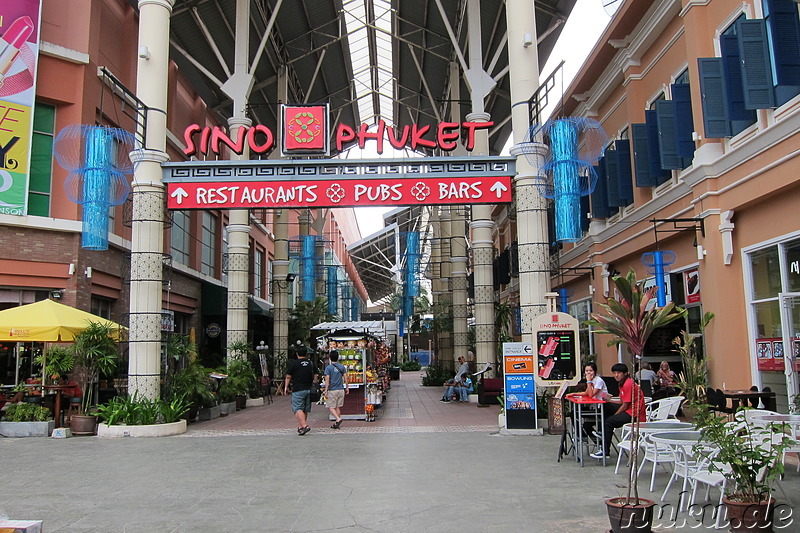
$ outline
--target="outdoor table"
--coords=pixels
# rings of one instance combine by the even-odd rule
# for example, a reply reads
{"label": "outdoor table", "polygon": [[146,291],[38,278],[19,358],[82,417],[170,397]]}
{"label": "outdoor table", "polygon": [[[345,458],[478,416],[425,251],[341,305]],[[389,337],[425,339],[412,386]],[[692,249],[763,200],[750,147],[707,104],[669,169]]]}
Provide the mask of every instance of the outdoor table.
{"label": "outdoor table", "polygon": [[55,391],[54,407],[54,411],[55,427],[58,428],[62,427],[61,416],[61,405],[62,391],[64,390],[73,388],[73,385],[44,385],[45,391]]}
{"label": "outdoor table", "polygon": [[[582,468],[584,466],[583,449],[583,432],[582,417],[583,413],[582,409],[584,405],[591,405],[598,406],[594,414],[596,422],[599,411],[599,424],[598,428],[601,436],[601,440],[600,444],[605,451],[605,435],[603,430],[604,420],[604,413],[603,406],[606,402],[603,400],[591,398],[581,395],[567,395],[566,399],[572,403],[575,407],[575,415],[573,418],[574,429],[573,434],[576,440],[573,450],[576,458],[576,462],[580,462]],[[602,462],[606,467],[606,459],[604,455]]]}
{"label": "outdoor table", "polygon": [[683,506],[683,498],[687,490],[688,479],[694,472],[696,465],[694,462],[694,455],[693,448],[700,440],[702,435],[700,431],[667,431],[663,432],[654,433],[649,436],[650,441],[656,446],[664,446],[672,451],[674,458],[673,472],[667,484],[661,499],[663,502],[672,483],[677,475],[683,476],[683,483],[681,491],[678,510],[680,511]]}
{"label": "outdoor table", "polygon": [[[674,432],[691,431],[696,428],[693,424],[685,422],[675,422],[654,421],[650,422],[640,422],[638,425],[640,434],[646,434],[662,432]],[[629,427],[633,424],[630,423],[625,425]]]}
{"label": "outdoor table", "polygon": [[764,414],[753,415],[753,420],[759,421],[772,422],[779,423],[784,422],[792,424],[793,423],[800,423],[800,414],[784,414],[776,413],[770,414],[762,413]]}
{"label": "outdoor table", "polygon": [[753,399],[760,399],[775,398],[776,394],[775,392],[769,392],[745,390],[723,390],[723,396],[727,399],[732,399],[732,407],[735,411],[739,407],[746,407],[748,404],[748,400]]}

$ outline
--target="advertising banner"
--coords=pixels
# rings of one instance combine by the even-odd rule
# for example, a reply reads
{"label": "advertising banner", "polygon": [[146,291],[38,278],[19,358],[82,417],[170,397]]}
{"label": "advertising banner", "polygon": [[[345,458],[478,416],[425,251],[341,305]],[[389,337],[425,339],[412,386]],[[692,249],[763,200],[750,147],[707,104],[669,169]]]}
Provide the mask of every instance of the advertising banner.
{"label": "advertising banner", "polygon": [[0,214],[27,215],[27,205],[33,113],[41,10],[40,0],[3,0],[0,4]]}

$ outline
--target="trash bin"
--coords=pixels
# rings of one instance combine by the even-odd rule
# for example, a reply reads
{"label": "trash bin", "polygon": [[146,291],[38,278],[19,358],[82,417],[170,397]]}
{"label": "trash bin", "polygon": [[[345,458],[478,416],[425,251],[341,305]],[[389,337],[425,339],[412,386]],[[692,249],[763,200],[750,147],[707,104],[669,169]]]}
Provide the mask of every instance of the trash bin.
{"label": "trash bin", "polygon": [[400,367],[394,366],[396,367],[390,367],[389,372],[390,380],[399,380],[400,378]]}

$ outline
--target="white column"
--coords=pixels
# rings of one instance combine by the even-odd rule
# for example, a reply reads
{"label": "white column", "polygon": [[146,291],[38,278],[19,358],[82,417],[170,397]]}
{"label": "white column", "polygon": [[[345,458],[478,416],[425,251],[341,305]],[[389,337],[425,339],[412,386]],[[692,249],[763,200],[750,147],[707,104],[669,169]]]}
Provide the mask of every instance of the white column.
{"label": "white column", "polygon": [[[495,299],[493,277],[493,236],[492,205],[473,205],[472,210],[471,234],[474,284],[474,299],[476,346],[476,360],[480,362],[496,362],[496,337],[494,303]],[[483,72],[483,56],[481,42],[480,8],[478,0],[469,0],[468,8],[469,48],[469,60],[470,70],[474,72]],[[470,91],[472,112],[465,117],[470,122],[488,122],[491,116],[486,112],[484,103],[485,91],[483,87],[471,86]],[[472,154],[478,156],[488,156],[490,151],[488,130],[483,129],[476,132],[475,145]]]}
{"label": "white column", "polygon": [[440,301],[440,312],[447,311],[450,315],[451,320],[439,331],[440,361],[444,363],[454,361],[453,348],[452,307],[453,300],[450,288],[450,277],[451,273],[450,250],[451,228],[450,208],[444,205],[440,210],[439,217],[441,230],[439,243],[440,245],[440,271],[441,287],[442,291]]}
{"label": "white column", "polygon": [[139,0],[139,50],[146,49],[149,54],[140,54],[137,65],[137,96],[148,108],[144,148],[131,154],[135,167],[132,186],[131,284],[130,299],[128,384],[130,393],[153,399],[160,397],[161,353],[162,266],[164,246],[163,238],[165,202],[160,163],[169,160],[166,150],[166,122],[170,18],[174,0]]}
{"label": "white column", "polygon": [[[249,209],[229,210],[227,231],[228,235],[227,278],[228,282],[226,342],[229,346],[236,342],[247,342],[248,322],[248,309],[249,237],[250,232]],[[222,88],[233,100],[233,115],[228,121],[231,137],[235,139],[240,128],[251,126],[252,122],[246,115],[246,108],[253,79],[248,73],[249,35],[249,0],[236,0],[234,71],[232,76]],[[246,146],[241,155],[233,154],[231,160],[249,160],[249,150]],[[229,360],[235,355],[228,350],[227,356]]]}
{"label": "white column", "polygon": [[[273,353],[288,356],[288,325],[289,311],[287,274],[289,273],[289,248],[288,237],[289,213],[287,209],[283,209],[274,211],[274,251],[273,274],[274,316],[273,328],[274,348]],[[278,101],[286,102],[288,97],[287,75],[285,66],[280,66],[278,74]]]}
{"label": "white column", "polygon": [[[546,200],[538,193],[536,186],[546,147],[538,142],[533,147],[539,160],[532,165],[519,146],[525,141],[529,126],[528,107],[524,104],[539,87],[539,72],[534,4],[528,0],[508,0],[506,5],[508,36],[509,69],[512,109],[513,146],[510,153],[516,157],[517,176],[514,181],[517,217],[520,282],[520,298],[522,333],[523,342],[533,343],[532,332],[532,320],[546,310],[544,295],[549,289],[549,252],[547,238]],[[533,36],[533,46],[524,46],[525,34]]]}

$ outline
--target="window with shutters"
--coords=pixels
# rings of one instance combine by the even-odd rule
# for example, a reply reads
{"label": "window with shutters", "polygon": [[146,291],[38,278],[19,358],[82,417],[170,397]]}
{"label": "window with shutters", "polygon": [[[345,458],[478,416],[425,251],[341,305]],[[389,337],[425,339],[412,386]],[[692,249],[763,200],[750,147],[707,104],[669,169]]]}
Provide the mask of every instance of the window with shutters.
{"label": "window with shutters", "polygon": [[800,93],[800,15],[798,11],[798,4],[792,0],[762,0],[763,13],[766,24],[766,33],[772,78],[774,85],[775,105],[780,106],[787,102]]}
{"label": "window with shutters", "polygon": [[33,128],[30,154],[30,174],[28,198],[28,214],[38,216],[50,216],[51,189],[55,119],[55,107],[37,102],[34,107]]}

